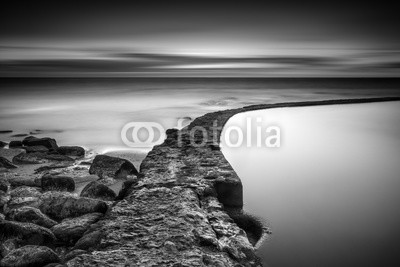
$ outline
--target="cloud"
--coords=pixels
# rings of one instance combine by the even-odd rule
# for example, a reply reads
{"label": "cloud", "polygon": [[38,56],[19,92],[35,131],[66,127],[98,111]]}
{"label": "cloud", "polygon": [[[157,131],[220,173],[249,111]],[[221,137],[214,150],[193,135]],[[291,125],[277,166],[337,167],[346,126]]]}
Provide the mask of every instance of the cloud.
{"label": "cloud", "polygon": [[110,49],[65,49],[61,48],[43,49],[24,47],[0,46],[1,53],[0,60],[0,76],[35,76],[45,77],[50,76],[74,76],[78,77],[87,76],[171,76],[242,76],[246,77],[258,76],[262,77],[277,76],[357,76],[361,75],[378,76],[396,76],[400,65],[400,54],[395,51],[391,53],[371,51],[344,55],[340,53],[327,55],[317,54],[313,56],[299,49],[298,55],[282,56],[268,56],[264,55],[256,56],[197,55],[187,54],[129,52]]}

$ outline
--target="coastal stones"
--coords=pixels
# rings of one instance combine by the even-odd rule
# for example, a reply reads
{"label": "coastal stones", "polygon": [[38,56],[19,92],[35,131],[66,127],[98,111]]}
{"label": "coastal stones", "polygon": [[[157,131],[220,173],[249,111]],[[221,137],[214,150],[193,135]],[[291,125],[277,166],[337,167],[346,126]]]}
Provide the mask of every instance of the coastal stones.
{"label": "coastal stones", "polygon": [[32,153],[39,152],[44,153],[42,152],[47,152],[50,150],[46,147],[41,145],[39,146],[31,146],[25,147],[26,153]]}
{"label": "coastal stones", "polygon": [[41,180],[33,177],[13,177],[8,179],[9,182],[13,188],[23,186],[37,187],[41,187]]}
{"label": "coastal stones", "polygon": [[102,201],[94,199],[82,197],[77,197],[71,194],[66,193],[62,192],[45,192],[41,198],[41,203],[39,208],[42,212],[55,219],[60,220],[70,217],[75,217],[83,215],[89,213],[93,213],[98,212],[103,214],[107,211],[108,207],[106,203]]}
{"label": "coastal stones", "polygon": [[57,150],[58,153],[62,155],[73,156],[77,157],[81,157],[85,156],[85,152],[84,148],[77,146],[60,146]]}
{"label": "coastal stones", "polygon": [[56,225],[51,229],[57,238],[68,244],[72,244],[79,240],[88,229],[90,225],[98,221],[103,215],[102,213],[92,213],[77,217],[65,219],[61,223]]}
{"label": "coastal stones", "polygon": [[4,221],[0,221],[0,240],[6,240],[12,238],[17,238],[21,240],[24,244],[31,245],[41,245],[52,246],[56,239],[53,233],[48,229],[38,225],[31,223],[26,223],[3,220]]}
{"label": "coastal stones", "polygon": [[8,181],[4,179],[1,179],[0,177],[0,191],[7,192],[8,190],[9,185],[10,185]]}
{"label": "coastal stones", "polygon": [[0,157],[0,167],[3,167],[9,169],[17,168],[18,167],[10,162],[10,161],[3,157]]}
{"label": "coastal stones", "polygon": [[49,138],[48,137],[42,138],[38,138],[31,136],[30,136],[23,139],[22,144],[25,146],[43,146],[49,149],[50,150],[57,150],[58,146],[55,139]]}
{"label": "coastal stones", "polygon": [[74,249],[76,249],[87,250],[96,246],[100,243],[102,236],[103,236],[101,231],[93,231],[93,232],[86,234],[77,241],[74,247]]}
{"label": "coastal stones", "polygon": [[22,143],[21,141],[11,141],[9,144],[9,148],[21,148],[23,144]]}
{"label": "coastal stones", "polygon": [[94,160],[89,170],[89,174],[96,174],[100,177],[107,177],[124,178],[128,175],[133,174],[137,176],[138,172],[132,163],[127,160],[115,157],[104,155],[97,155]]}
{"label": "coastal stones", "polygon": [[13,158],[13,163],[18,164],[36,164],[47,163],[50,161],[72,161],[74,160],[66,156],[57,154],[51,154],[39,152],[25,153],[24,152],[17,155]]}
{"label": "coastal stones", "polygon": [[0,148],[3,148],[8,144],[2,141],[0,141]]}
{"label": "coastal stones", "polygon": [[86,185],[82,191],[80,196],[82,197],[86,197],[99,199],[106,200],[113,200],[117,197],[116,196],[115,192],[105,185],[97,181],[93,181]]}
{"label": "coastal stones", "polygon": [[19,208],[25,206],[38,207],[40,202],[41,193],[40,192],[37,188],[26,186],[20,186],[22,187],[18,187],[10,192],[10,198],[11,198],[7,203],[5,207],[5,212],[7,213],[11,211],[13,209]]}
{"label": "coastal stones", "polygon": [[73,178],[65,176],[60,176],[44,175],[41,179],[41,186],[44,191],[66,191],[73,192],[75,189],[75,183],[73,179]]}
{"label": "coastal stones", "polygon": [[25,206],[20,208],[12,210],[8,215],[8,219],[21,222],[27,222],[34,223],[34,224],[48,228],[50,228],[57,224],[57,222],[51,219],[44,214],[38,209],[33,207]]}
{"label": "coastal stones", "polygon": [[60,259],[54,251],[47,247],[43,246],[38,246],[28,245],[14,250],[9,253],[1,260],[0,265],[3,267],[37,267],[44,266],[51,263],[59,263]]}

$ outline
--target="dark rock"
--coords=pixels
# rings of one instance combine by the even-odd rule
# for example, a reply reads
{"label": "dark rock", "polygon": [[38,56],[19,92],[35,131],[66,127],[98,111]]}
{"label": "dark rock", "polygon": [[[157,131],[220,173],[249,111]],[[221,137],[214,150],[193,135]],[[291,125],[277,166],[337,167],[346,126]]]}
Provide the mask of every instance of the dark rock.
{"label": "dark rock", "polygon": [[13,163],[18,164],[38,164],[52,162],[50,161],[68,162],[75,161],[71,158],[63,155],[55,154],[51,154],[40,152],[35,152],[31,153],[21,153],[17,155],[13,158]]}
{"label": "dark rock", "polygon": [[115,192],[105,185],[97,181],[93,181],[86,185],[79,196],[84,197],[99,199],[106,200],[113,200],[117,197],[116,196]]}
{"label": "dark rock", "polygon": [[10,198],[11,198],[7,203],[5,207],[5,213],[9,213],[11,210],[25,206],[36,207],[38,207],[40,203],[40,198],[41,194],[39,190],[37,188],[26,186],[22,186],[10,191]]}
{"label": "dark rock", "polygon": [[60,259],[54,251],[47,247],[41,246],[35,246],[29,245],[14,250],[7,254],[7,256],[2,259],[0,263],[2,267],[40,267],[46,265],[50,263],[56,263],[60,262]]}
{"label": "dark rock", "polygon": [[58,239],[68,244],[73,244],[82,237],[85,232],[89,229],[90,225],[98,221],[103,215],[102,213],[89,213],[91,214],[86,214],[79,217],[72,218],[68,218],[64,220],[59,224],[55,225],[51,230]]}
{"label": "dark rock", "polygon": [[87,251],[79,249],[74,249],[76,250],[72,250],[72,251],[65,255],[64,260],[67,261],[68,261],[80,255],[88,253]]}
{"label": "dark rock", "polygon": [[16,238],[11,238],[13,239],[8,239],[1,243],[0,246],[0,253],[1,257],[4,257],[12,251],[20,247],[21,240],[20,240]]}
{"label": "dark rock", "polygon": [[54,234],[48,229],[38,225],[31,223],[14,222],[5,220],[0,222],[0,240],[3,241],[12,238],[18,238],[22,240],[25,245],[41,245],[52,246],[56,240]]}
{"label": "dark rock", "polygon": [[84,148],[77,146],[62,146],[58,148],[57,151],[59,154],[64,155],[70,156],[81,157],[85,156],[85,152]]}
{"label": "dark rock", "polygon": [[13,210],[8,213],[8,218],[15,221],[24,222],[34,223],[34,224],[48,228],[50,228],[57,224],[57,222],[51,219],[44,214],[38,209],[33,207],[26,206]]}
{"label": "dark rock", "polygon": [[86,234],[77,241],[74,247],[74,249],[87,250],[91,248],[93,248],[99,244],[101,240],[103,235],[101,231],[94,231],[87,234]]}
{"label": "dark rock", "polygon": [[71,194],[63,192],[47,192],[42,195],[41,199],[41,203],[39,207],[40,210],[52,218],[57,219],[55,220],[62,219],[80,216],[89,213],[93,213],[98,212],[103,214],[107,211],[108,207],[106,203],[102,201],[94,199],[81,197],[77,197]]}
{"label": "dark rock", "polygon": [[0,212],[3,212],[4,206],[6,206],[7,202],[9,201],[9,197],[5,192],[1,191],[0,192]]}
{"label": "dark rock", "polygon": [[58,146],[55,139],[49,138],[48,137],[42,138],[38,138],[31,136],[27,137],[22,141],[22,142],[24,146],[44,146],[50,150],[57,150]]}
{"label": "dark rock", "polygon": [[0,178],[0,191],[7,192],[8,190],[8,188],[10,184],[8,181],[2,178]]}
{"label": "dark rock", "polygon": [[9,148],[21,148],[22,146],[22,142],[20,141],[11,141],[9,144]]}
{"label": "dark rock", "polygon": [[242,208],[243,204],[243,191],[242,184],[240,180],[222,179],[218,179],[216,180],[215,181],[214,186],[218,196],[218,199],[225,207],[230,208]]}
{"label": "dark rock", "polygon": [[66,191],[73,192],[75,189],[75,183],[73,179],[73,178],[65,176],[55,176],[47,174],[48,175],[44,175],[41,179],[41,182],[42,190],[47,191]]}
{"label": "dark rock", "polygon": [[94,160],[89,170],[89,174],[96,174],[100,177],[106,177],[106,176],[118,178],[124,178],[128,175],[133,174],[137,175],[138,172],[132,163],[127,160],[115,157],[104,155],[97,155]]}
{"label": "dark rock", "polygon": [[0,134],[10,133],[14,132],[11,130],[0,130]]}
{"label": "dark rock", "polygon": [[7,144],[6,142],[0,141],[0,148],[4,148]]}
{"label": "dark rock", "polygon": [[8,179],[9,182],[13,188],[21,186],[40,187],[41,187],[41,179],[39,179],[31,177],[14,177]]}
{"label": "dark rock", "polygon": [[50,150],[46,147],[41,145],[39,146],[33,146],[25,147],[26,152],[29,153],[41,152],[42,153],[47,152]]}
{"label": "dark rock", "polygon": [[125,198],[130,192],[133,186],[137,184],[138,183],[137,180],[129,179],[131,180],[124,181],[117,197],[117,200],[121,200]]}
{"label": "dark rock", "polygon": [[9,169],[16,168],[18,167],[10,162],[10,161],[3,157],[0,157],[0,167],[3,167]]}
{"label": "dark rock", "polygon": [[11,137],[24,137],[29,135],[27,134],[13,134],[15,135],[11,135]]}

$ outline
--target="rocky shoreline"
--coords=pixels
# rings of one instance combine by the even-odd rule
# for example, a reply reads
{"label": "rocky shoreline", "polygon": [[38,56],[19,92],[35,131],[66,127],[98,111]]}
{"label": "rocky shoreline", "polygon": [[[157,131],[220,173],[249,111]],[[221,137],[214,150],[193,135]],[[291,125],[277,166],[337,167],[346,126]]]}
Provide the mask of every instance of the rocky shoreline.
{"label": "rocky shoreline", "polygon": [[243,212],[243,190],[241,181],[220,151],[219,140],[224,125],[230,117],[238,113],[252,110],[285,107],[395,101],[400,98],[380,98],[335,100],[257,105],[236,109],[209,113],[196,119],[188,126],[181,130],[171,129],[167,131],[167,137],[163,144],[154,147],[142,163],[139,171],[127,160],[98,154],[91,164],[84,161],[84,150],[79,147],[59,147],[54,139],[29,137],[11,144],[8,149],[1,148],[0,213],[0,266],[257,266],[262,265],[255,253],[257,243],[268,231],[260,222]]}

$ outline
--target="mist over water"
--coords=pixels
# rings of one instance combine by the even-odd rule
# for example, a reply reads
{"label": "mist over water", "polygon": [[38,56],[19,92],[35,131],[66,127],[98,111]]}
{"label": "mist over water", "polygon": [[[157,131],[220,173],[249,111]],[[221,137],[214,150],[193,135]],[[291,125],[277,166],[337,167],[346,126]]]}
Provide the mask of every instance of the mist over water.
{"label": "mist over water", "polygon": [[53,136],[62,145],[79,145],[94,149],[99,153],[117,149],[128,149],[121,140],[120,131],[125,124],[132,121],[147,121],[161,123],[165,129],[176,127],[178,118],[186,117],[185,123],[189,123],[191,119],[212,111],[241,107],[254,104],[309,100],[400,95],[400,80],[358,79],[229,79],[225,78],[213,79],[187,78],[118,79],[1,79],[2,95],[0,99],[0,130],[13,130],[14,133],[0,136],[3,141],[19,139],[11,136],[15,134],[28,133],[40,128],[44,132],[36,136]]}
{"label": "mist over water", "polygon": [[[272,234],[269,240],[265,241],[258,252],[268,266],[398,266],[400,262],[398,241],[400,237],[400,212],[398,208],[400,181],[399,177],[400,169],[398,162],[400,155],[400,102],[396,102],[271,109],[237,114],[228,121],[222,134],[223,138],[228,127],[237,126],[246,130],[246,119],[251,118],[253,122],[252,134],[256,133],[256,127],[264,128],[274,125],[279,126],[281,131],[281,148],[275,148],[242,146],[238,148],[228,147],[222,138],[224,155],[231,164],[243,182],[245,210],[262,218],[272,228]],[[262,123],[255,124],[256,118],[262,118]]]}

